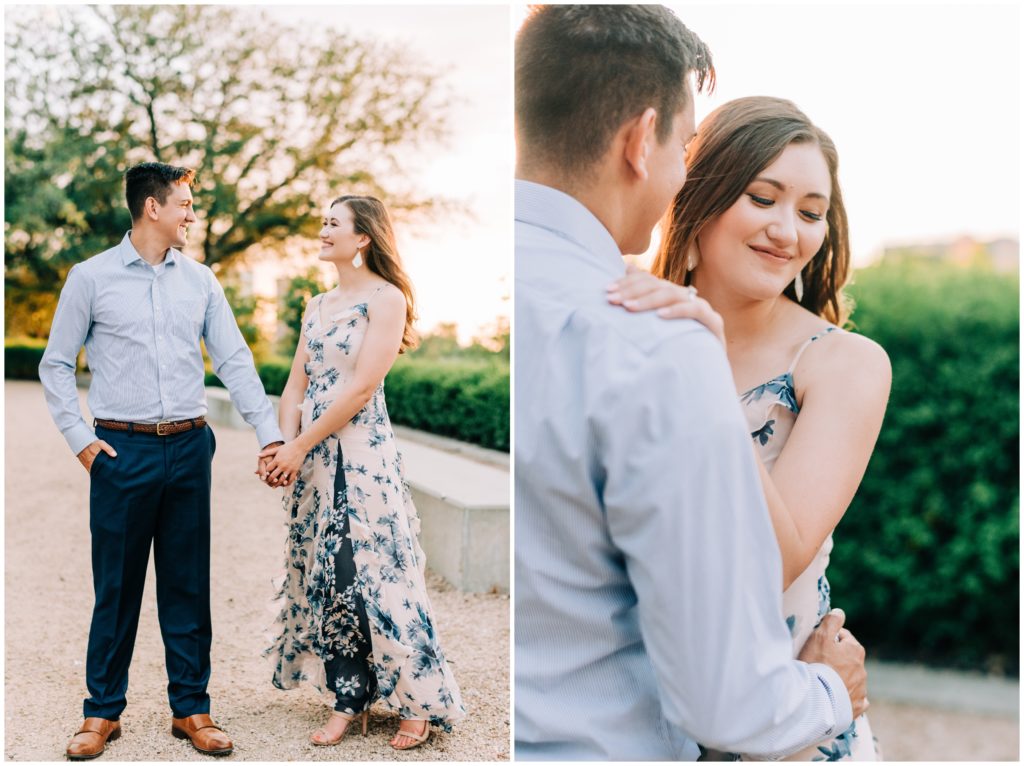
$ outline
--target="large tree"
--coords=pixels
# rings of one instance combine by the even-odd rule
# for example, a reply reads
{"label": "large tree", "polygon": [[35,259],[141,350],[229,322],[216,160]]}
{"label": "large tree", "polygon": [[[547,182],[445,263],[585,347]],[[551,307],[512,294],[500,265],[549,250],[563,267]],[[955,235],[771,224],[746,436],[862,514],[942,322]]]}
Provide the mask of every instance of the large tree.
{"label": "large tree", "polygon": [[438,82],[439,73],[399,47],[323,26],[300,29],[281,24],[252,8],[201,6],[106,6],[9,9],[6,34],[5,237],[7,298],[28,306],[54,294],[69,266],[115,243],[131,225],[122,197],[122,174],[131,163],[154,160],[194,166],[199,172],[195,195],[202,225],[190,237],[193,253],[218,270],[254,246],[282,248],[289,237],[316,235],[320,206],[336,190],[382,195],[399,217],[436,208],[442,201],[420,198],[406,182],[400,167],[416,152],[440,142],[447,134],[448,97]]}

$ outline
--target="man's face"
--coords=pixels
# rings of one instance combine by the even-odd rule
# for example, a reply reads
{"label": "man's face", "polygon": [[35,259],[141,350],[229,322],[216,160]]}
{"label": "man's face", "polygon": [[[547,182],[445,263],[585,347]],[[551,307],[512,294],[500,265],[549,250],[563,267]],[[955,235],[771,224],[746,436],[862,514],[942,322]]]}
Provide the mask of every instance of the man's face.
{"label": "man's face", "polygon": [[660,143],[655,135],[651,143],[652,147],[647,158],[648,177],[640,184],[633,233],[622,252],[629,254],[637,254],[645,252],[649,248],[652,231],[686,180],[685,148],[695,132],[695,123],[693,94],[691,89],[687,96],[686,106],[674,116],[671,134],[666,141]]}
{"label": "man's face", "polygon": [[189,224],[197,221],[193,208],[193,198],[189,185],[182,183],[175,183],[172,187],[163,206],[157,202],[157,209],[159,217],[157,224],[158,228],[165,236],[168,247],[180,248],[184,247],[187,241],[187,228]]}

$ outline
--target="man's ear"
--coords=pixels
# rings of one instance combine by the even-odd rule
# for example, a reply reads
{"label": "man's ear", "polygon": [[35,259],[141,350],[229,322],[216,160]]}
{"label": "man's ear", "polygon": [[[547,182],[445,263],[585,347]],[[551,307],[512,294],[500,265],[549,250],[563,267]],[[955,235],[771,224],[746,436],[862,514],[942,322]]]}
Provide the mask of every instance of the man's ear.
{"label": "man's ear", "polygon": [[144,203],[143,215],[150,220],[155,221],[159,220],[158,207],[158,203],[156,197],[147,197]]}
{"label": "man's ear", "polygon": [[639,180],[646,181],[648,177],[648,169],[647,164],[649,151],[655,139],[657,113],[654,108],[649,107],[635,119],[626,126],[624,153],[625,159],[636,175]]}

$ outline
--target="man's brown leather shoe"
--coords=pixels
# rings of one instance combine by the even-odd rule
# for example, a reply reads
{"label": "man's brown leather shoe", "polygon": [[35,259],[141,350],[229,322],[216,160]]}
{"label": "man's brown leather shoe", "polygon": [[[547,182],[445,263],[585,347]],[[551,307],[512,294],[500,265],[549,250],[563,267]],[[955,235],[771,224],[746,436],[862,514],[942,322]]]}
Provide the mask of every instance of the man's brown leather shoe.
{"label": "man's brown leather shoe", "polygon": [[66,748],[66,755],[71,760],[85,760],[95,758],[103,753],[107,742],[115,740],[120,736],[121,731],[120,722],[96,717],[90,717],[85,719],[78,732],[73,737]]}
{"label": "man's brown leather shoe", "polygon": [[172,735],[180,739],[189,739],[195,749],[202,753],[210,755],[226,755],[232,753],[233,745],[229,738],[220,727],[215,724],[209,714],[202,713],[190,716],[186,718],[172,718]]}

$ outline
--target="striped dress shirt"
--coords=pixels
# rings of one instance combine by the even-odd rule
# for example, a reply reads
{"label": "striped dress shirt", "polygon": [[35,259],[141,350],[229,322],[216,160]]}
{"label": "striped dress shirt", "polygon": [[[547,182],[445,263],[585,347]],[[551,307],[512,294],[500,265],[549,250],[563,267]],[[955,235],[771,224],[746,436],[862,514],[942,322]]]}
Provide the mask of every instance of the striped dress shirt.
{"label": "striped dress shirt", "polygon": [[520,760],[695,760],[697,744],[777,759],[846,729],[852,721],[850,700],[838,673],[826,666],[795,661],[781,608],[782,580],[780,556],[754,462],[754,455],[721,344],[693,320],[663,321],[651,313],[633,314],[607,303],[605,287],[625,270],[612,236],[584,206],[558,190],[519,180],[516,188],[515,269],[515,759]]}
{"label": "striped dress shirt", "polygon": [[129,231],[120,244],[72,267],[62,290],[39,371],[50,413],[75,455],[98,437],[82,417],[75,382],[76,359],[83,344],[92,378],[88,396],[89,409],[95,418],[145,423],[192,418],[207,414],[203,359],[199,340],[204,340],[216,373],[226,386],[238,411],[255,430],[260,447],[282,439],[274,411],[255,369],[253,357],[240,332],[224,292],[210,269],[172,248],[156,267],[142,259],[132,244]]}

